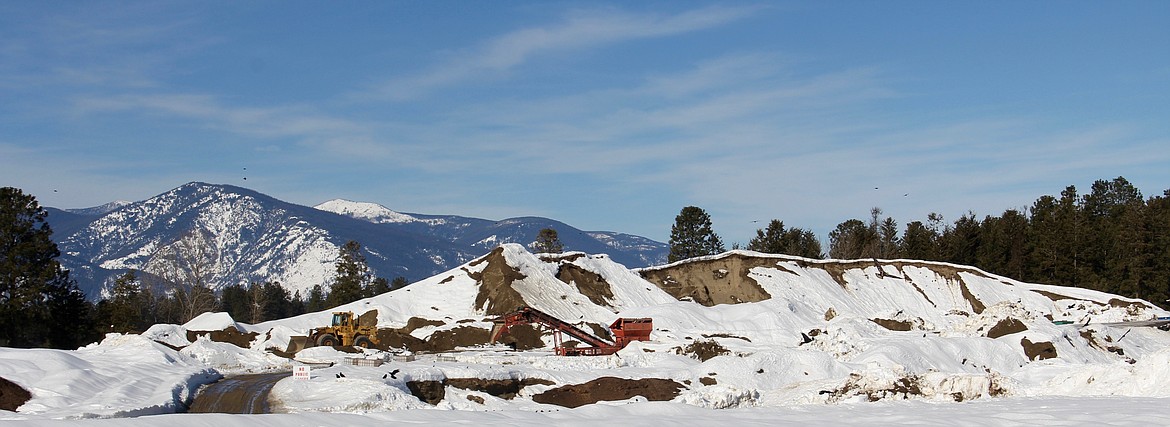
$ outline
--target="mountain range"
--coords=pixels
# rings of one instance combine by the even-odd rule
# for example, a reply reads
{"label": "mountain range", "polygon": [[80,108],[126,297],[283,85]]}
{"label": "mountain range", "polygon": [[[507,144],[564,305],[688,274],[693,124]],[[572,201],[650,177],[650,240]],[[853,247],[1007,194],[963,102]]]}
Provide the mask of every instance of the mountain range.
{"label": "mountain range", "polygon": [[285,202],[253,190],[235,186],[192,182],[140,202],[115,202],[92,208],[66,210],[46,207],[63,266],[71,271],[80,288],[92,299],[100,298],[116,276],[132,269],[147,274],[157,273],[159,255],[173,249],[183,237],[199,231],[205,238],[202,245],[210,249],[209,283],[215,288],[235,284],[272,281],[280,282],[285,288],[304,294],[316,284],[329,285],[340,248],[351,239],[361,244],[365,258],[374,275],[388,279],[401,277],[413,282],[447,270],[483,254],[504,243],[532,244],[542,228],[554,228],[566,250],[608,254],[617,262],[634,268],[665,263],[668,245],[640,236],[604,231],[583,231],[549,218],[523,217],[495,220],[446,215],[399,213],[377,204],[336,199],[311,207]]}

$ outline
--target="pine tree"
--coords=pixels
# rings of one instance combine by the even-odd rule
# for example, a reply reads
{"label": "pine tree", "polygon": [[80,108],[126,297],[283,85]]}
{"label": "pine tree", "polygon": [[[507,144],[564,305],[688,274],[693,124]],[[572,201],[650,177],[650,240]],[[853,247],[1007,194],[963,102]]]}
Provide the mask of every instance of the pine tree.
{"label": "pine tree", "polygon": [[748,242],[746,249],[757,252],[775,254],[781,254],[786,252],[787,246],[785,231],[783,222],[777,219],[772,219],[765,229],[757,229],[756,236]]}
{"label": "pine tree", "polygon": [[557,231],[552,228],[542,228],[539,232],[535,242],[533,244],[534,250],[538,253],[547,253],[551,254],[563,252],[563,243],[559,240]]}
{"label": "pine tree", "polygon": [[371,277],[369,269],[364,256],[361,252],[361,245],[357,242],[351,240],[339,249],[339,257],[335,264],[336,275],[333,282],[325,304],[329,307],[334,307],[361,299],[363,295],[363,290],[367,287]]}
{"label": "pine tree", "polygon": [[400,289],[408,285],[409,283],[405,277],[400,276],[393,279],[390,286],[392,290]]}
{"label": "pine tree", "polygon": [[710,217],[703,209],[693,206],[687,206],[682,209],[676,219],[671,231],[670,250],[668,257],[669,262],[673,262],[694,257],[710,255],[721,253],[725,250],[719,236],[713,231]]}
{"label": "pine tree", "polygon": [[74,348],[94,330],[92,322],[92,309],[66,270],[62,269],[57,259],[60,253],[55,243],[50,239],[52,231],[47,221],[48,213],[39,205],[34,197],[12,187],[2,187],[0,191],[0,346],[24,347],[51,346],[58,348]]}

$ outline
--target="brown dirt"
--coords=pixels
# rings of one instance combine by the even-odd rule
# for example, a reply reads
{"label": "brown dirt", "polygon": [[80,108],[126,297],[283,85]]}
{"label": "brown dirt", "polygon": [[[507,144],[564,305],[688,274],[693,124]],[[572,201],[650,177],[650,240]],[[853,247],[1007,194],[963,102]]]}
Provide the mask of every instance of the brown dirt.
{"label": "brown dirt", "polygon": [[432,334],[427,341],[427,350],[434,352],[450,351],[458,347],[465,347],[485,344],[490,341],[490,331],[486,329],[467,326],[462,326],[447,330],[439,331]]}
{"label": "brown dirt", "polygon": [[377,335],[379,343],[379,348],[384,350],[392,348],[409,350],[413,352],[422,351],[427,348],[426,341],[410,335],[409,332],[404,332],[405,328],[395,329],[383,328],[378,330]]}
{"label": "brown dirt", "polygon": [[408,381],[406,385],[411,394],[423,401],[432,405],[436,405],[445,398],[445,387],[442,381],[429,380],[425,381]]}
{"label": "brown dirt", "polygon": [[704,362],[712,358],[730,353],[730,351],[714,340],[702,340],[695,341],[685,347],[674,347],[675,354],[687,355]]}
{"label": "brown dirt", "polygon": [[473,395],[468,395],[466,398],[470,401],[475,402],[481,404],[481,405],[485,403],[485,401],[482,397]]}
{"label": "brown dirt", "polygon": [[614,296],[610,286],[601,275],[570,263],[564,263],[559,266],[557,278],[567,284],[575,285],[579,292],[586,296],[590,301],[597,305],[607,307],[612,307],[609,302]]}
{"label": "brown dirt", "polygon": [[609,329],[609,328],[596,323],[588,322],[584,322],[590,329],[595,337],[601,338],[607,340],[613,340],[613,338]]}
{"label": "brown dirt", "polygon": [[718,383],[716,379],[711,377],[702,377],[698,380],[702,385],[707,386],[715,385]]}
{"label": "brown dirt", "polygon": [[640,270],[641,276],[659,287],[677,299],[689,298],[695,302],[707,306],[763,301],[772,298],[755,280],[748,276],[749,270],[755,267],[775,267],[778,258],[750,257],[738,254],[731,254],[724,257],[688,262],[665,267]]}
{"label": "brown dirt", "polygon": [[[1113,345],[1103,344],[1099,341],[1091,330],[1080,330],[1080,336],[1088,341],[1091,346],[1100,350],[1114,353],[1124,357],[1124,350],[1120,347]],[[1112,338],[1106,335],[1105,340],[1107,342],[1112,342]]]}
{"label": "brown dirt", "polygon": [[1014,318],[1001,319],[996,325],[989,329],[986,335],[987,337],[992,339],[1028,330],[1028,329],[1024,323]]}
{"label": "brown dirt", "polygon": [[983,312],[986,308],[984,304],[970,292],[970,290],[957,274],[954,274],[955,278],[959,283],[962,294],[971,306],[974,313],[979,314]]}
{"label": "brown dirt", "polygon": [[541,339],[542,332],[539,326],[533,325],[522,324],[509,327],[497,340],[497,342],[510,346],[518,350],[527,350],[545,347],[545,342]]}
{"label": "brown dirt", "polygon": [[21,406],[31,399],[31,393],[22,387],[0,376],[0,410],[12,411],[15,412]]}
{"label": "brown dirt", "polygon": [[510,313],[521,307],[528,305],[523,298],[511,285],[516,280],[520,280],[526,277],[517,269],[508,265],[503,253],[503,247],[498,247],[487,255],[469,264],[472,267],[484,262],[488,264],[480,273],[470,273],[470,277],[477,281],[479,291],[476,297],[475,309],[485,308],[485,315],[502,315]]}
{"label": "brown dirt", "polygon": [[677,382],[665,379],[649,378],[636,380],[611,377],[603,377],[581,384],[558,387],[533,396],[534,401],[539,403],[552,404],[572,408],[595,403],[599,401],[616,401],[629,399],[639,395],[651,401],[667,401],[677,397],[684,386]]}
{"label": "brown dirt", "polygon": [[1073,300],[1076,298],[1073,298],[1058,294],[1046,291],[1038,290],[1034,290],[1033,292],[1037,293],[1046,297],[1054,301],[1067,300]]}
{"label": "brown dirt", "polygon": [[535,378],[498,380],[492,380],[476,378],[447,378],[442,380],[410,381],[406,384],[412,395],[429,404],[436,405],[444,399],[446,386],[482,392],[504,399],[512,399],[525,387],[532,385],[554,385],[551,381]]}
{"label": "brown dirt", "polygon": [[906,321],[878,318],[873,318],[871,321],[891,331],[909,331],[913,329],[913,323]]}
{"label": "brown dirt", "polygon": [[432,320],[419,317],[411,317],[407,322],[405,326],[399,330],[407,333],[411,333],[420,328],[428,326],[441,326],[445,325],[445,322],[438,320]]}
{"label": "brown dirt", "polygon": [[250,348],[250,345],[259,334],[255,332],[247,333],[243,333],[234,327],[230,326],[220,331],[187,331],[187,337],[188,341],[194,342],[199,336],[208,335],[212,341],[229,343],[245,349]]}
{"label": "brown dirt", "polygon": [[835,310],[831,307],[829,308],[828,308],[824,315],[824,319],[825,321],[829,321],[836,317],[837,314]]}
{"label": "brown dirt", "polygon": [[493,380],[477,378],[450,378],[445,381],[445,384],[453,387],[462,389],[483,392],[501,398],[509,400],[514,398],[524,387],[537,384],[546,385],[554,385],[555,383],[547,380],[535,378],[528,378],[521,380],[510,379],[504,380]]}
{"label": "brown dirt", "polygon": [[1029,360],[1042,360],[1057,357],[1057,352],[1054,345],[1050,342],[1038,342],[1034,343],[1026,338],[1022,338],[1021,343],[1025,353]]}

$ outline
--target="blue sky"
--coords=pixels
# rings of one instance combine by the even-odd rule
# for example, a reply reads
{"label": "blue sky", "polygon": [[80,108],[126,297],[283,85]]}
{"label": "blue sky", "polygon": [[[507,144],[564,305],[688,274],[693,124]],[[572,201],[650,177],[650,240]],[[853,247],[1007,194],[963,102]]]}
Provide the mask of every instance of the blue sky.
{"label": "blue sky", "polygon": [[118,199],[139,201],[191,181],[242,185],[290,202],[312,205],[334,198],[374,202],[402,212],[462,215],[493,219],[530,215],[551,217],[583,229],[627,232],[665,241],[678,210],[691,204],[706,209],[726,244],[747,242],[770,218],[815,231],[822,239],[842,220],[867,218],[876,206],[903,225],[937,211],[949,222],[970,211],[981,216],[1029,206],[1038,197],[1074,185],[1084,193],[1095,180],[1124,176],[1149,197],[1170,187],[1170,1],[898,2],[470,2],[0,2],[0,185],[22,188],[48,207],[87,207]]}

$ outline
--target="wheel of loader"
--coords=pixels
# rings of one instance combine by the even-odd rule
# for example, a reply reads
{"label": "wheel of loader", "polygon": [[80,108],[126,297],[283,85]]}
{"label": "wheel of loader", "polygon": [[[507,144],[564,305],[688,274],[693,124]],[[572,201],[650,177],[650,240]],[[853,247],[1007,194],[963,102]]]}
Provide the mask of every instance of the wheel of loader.
{"label": "wheel of loader", "polygon": [[354,341],[354,346],[364,348],[366,349],[374,347],[372,341],[366,336],[357,336]]}
{"label": "wheel of loader", "polygon": [[339,344],[338,339],[334,335],[330,334],[325,334],[317,339],[317,346],[335,346]]}

